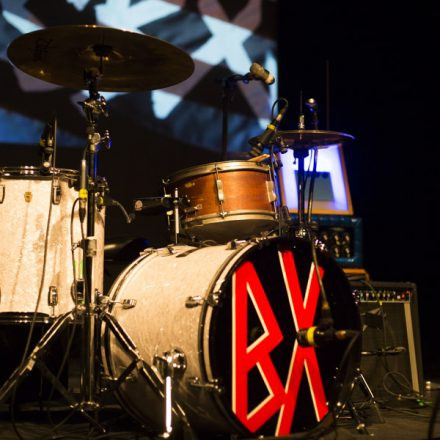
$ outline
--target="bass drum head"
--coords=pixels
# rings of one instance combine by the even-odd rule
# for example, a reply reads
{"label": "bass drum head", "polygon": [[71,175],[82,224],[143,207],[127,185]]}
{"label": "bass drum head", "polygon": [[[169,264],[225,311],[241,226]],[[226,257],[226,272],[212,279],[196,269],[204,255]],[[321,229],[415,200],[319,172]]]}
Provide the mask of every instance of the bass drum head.
{"label": "bass drum head", "polygon": [[[332,424],[332,411],[339,402],[344,402],[347,398],[356,369],[360,363],[361,339],[357,338],[351,345],[349,340],[323,343],[321,347],[300,347],[296,341],[297,329],[319,324],[321,316],[321,299],[319,286],[312,260],[310,243],[306,241],[290,242],[274,238],[251,248],[231,267],[221,290],[222,306],[212,309],[205,308],[210,325],[204,325],[205,329],[201,349],[204,353],[205,381],[217,381],[224,392],[215,394],[218,407],[238,431],[261,435],[284,435],[323,428]],[[335,261],[326,254],[318,250],[317,255],[324,285],[336,329],[349,329],[360,331],[360,316],[348,280]]]}

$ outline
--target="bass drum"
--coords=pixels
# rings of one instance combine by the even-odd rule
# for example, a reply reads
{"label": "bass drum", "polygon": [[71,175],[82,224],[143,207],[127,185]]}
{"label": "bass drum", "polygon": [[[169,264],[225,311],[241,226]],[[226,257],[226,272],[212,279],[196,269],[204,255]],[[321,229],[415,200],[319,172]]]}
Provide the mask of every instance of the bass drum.
{"label": "bass drum", "polygon": [[[157,250],[148,250],[119,276],[109,293],[112,304],[111,313],[132,340],[155,378],[148,383],[138,372],[132,372],[116,392],[124,408],[143,424],[160,431],[163,423],[162,383],[155,359],[175,350],[184,354],[186,369],[183,375],[174,375],[173,397],[183,410],[191,426],[199,433],[254,435],[281,435],[328,428],[333,422],[332,409],[346,398],[355,370],[360,361],[360,340],[328,342],[317,348],[299,346],[296,340],[296,330],[316,325],[321,316],[320,290],[311,256],[310,243],[305,241],[290,242],[277,237],[257,242],[230,243],[226,245],[198,248],[181,245]],[[317,250],[320,270],[330,305],[335,328],[360,330],[360,319],[349,284],[343,272],[327,254]],[[121,375],[132,360],[128,352],[107,328],[103,333],[104,370],[114,379]]]}

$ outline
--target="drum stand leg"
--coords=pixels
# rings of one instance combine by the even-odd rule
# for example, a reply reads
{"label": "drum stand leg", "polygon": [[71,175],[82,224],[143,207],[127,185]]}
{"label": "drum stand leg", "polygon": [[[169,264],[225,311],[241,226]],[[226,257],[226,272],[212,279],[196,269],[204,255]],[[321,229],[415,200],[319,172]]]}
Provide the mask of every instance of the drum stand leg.
{"label": "drum stand leg", "polygon": [[51,341],[58,336],[61,331],[65,328],[70,321],[75,319],[75,312],[71,311],[58,317],[36,345],[30,354],[19,367],[17,367],[0,389],[0,402],[4,402],[12,393],[15,388],[31,373],[35,366],[39,369],[41,373],[67,401],[73,409],[78,409],[85,418],[92,424],[101,431],[105,433],[105,429],[89,414],[85,410],[81,403],[78,404],[73,396],[64,386],[59,380],[46,366],[42,359],[47,348]]}
{"label": "drum stand leg", "polygon": [[[378,417],[380,423],[386,423],[382,415],[374,395],[365,378],[360,368],[356,368],[356,374],[351,384],[351,394],[352,394],[357,384],[367,399],[369,404],[373,407]],[[369,431],[368,431],[364,422],[362,421],[358,411],[353,401],[351,395],[346,404],[352,417],[356,423],[356,429],[359,433],[363,434],[370,435]]]}

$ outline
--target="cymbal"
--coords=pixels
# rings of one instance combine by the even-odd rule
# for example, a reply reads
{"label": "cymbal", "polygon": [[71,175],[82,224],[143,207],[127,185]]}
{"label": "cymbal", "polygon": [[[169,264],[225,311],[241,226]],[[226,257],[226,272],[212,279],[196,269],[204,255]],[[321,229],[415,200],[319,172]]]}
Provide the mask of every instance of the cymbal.
{"label": "cymbal", "polygon": [[88,89],[83,74],[90,69],[99,70],[101,74],[98,83],[98,91],[128,92],[161,89],[178,83],[189,77],[194,69],[194,64],[190,56],[180,49],[158,38],[139,33],[95,25],[68,25],[47,28],[22,35],[14,40],[8,47],[7,54],[10,60],[17,68],[34,77],[57,85],[77,89]]}
{"label": "cymbal", "polygon": [[281,136],[286,147],[294,149],[307,148],[326,148],[331,145],[345,143],[354,140],[353,136],[345,133],[323,130],[289,130],[285,131],[278,131],[278,135]]}

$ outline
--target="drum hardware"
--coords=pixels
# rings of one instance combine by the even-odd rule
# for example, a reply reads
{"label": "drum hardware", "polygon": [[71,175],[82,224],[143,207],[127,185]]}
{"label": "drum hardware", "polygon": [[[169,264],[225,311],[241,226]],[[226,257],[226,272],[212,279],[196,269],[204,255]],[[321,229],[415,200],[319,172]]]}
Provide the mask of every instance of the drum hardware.
{"label": "drum hardware", "polygon": [[[247,245],[249,241],[247,240],[241,240],[236,239],[229,241],[227,244],[227,248],[231,250],[234,250],[242,248]],[[252,239],[255,240],[256,240],[256,238]]]}
{"label": "drum hardware", "polygon": [[[211,293],[205,298],[199,295],[187,297],[185,301],[185,308],[192,308],[205,305],[206,304],[211,307],[215,307],[219,305],[222,293],[220,289],[216,291],[214,288],[214,292]],[[219,283],[222,284],[223,280]]]}
{"label": "drum hardware", "polygon": [[58,303],[58,291],[56,286],[51,286],[49,287],[48,298],[48,304],[52,309],[52,317],[55,317],[55,307]]}
{"label": "drum hardware", "polygon": [[217,193],[217,198],[220,206],[220,210],[219,214],[223,219],[227,214],[228,213],[224,211],[224,199],[225,201],[224,195],[223,184],[220,178],[219,177],[219,173],[218,164],[215,164],[215,172],[216,178],[215,182]]}
{"label": "drum hardware", "polygon": [[190,308],[192,308],[200,306],[204,304],[206,300],[201,296],[192,296],[188,297],[187,297],[185,301],[185,307]]}
{"label": "drum hardware", "polygon": [[32,196],[33,196],[32,192],[28,191],[27,190],[24,194],[24,199],[26,203],[30,203],[32,200]]}
{"label": "drum hardware", "polygon": [[385,423],[385,419],[384,419],[374,395],[360,368],[358,367],[354,378],[350,386],[350,396],[345,404],[341,402],[337,402],[336,413],[336,417],[340,417],[346,405],[350,413],[356,424],[356,430],[361,434],[371,435],[361,417],[351,396],[353,393],[357,385],[367,399],[369,405],[374,408],[379,423]]}
{"label": "drum hardware", "polygon": [[0,203],[1,205],[4,201],[5,197],[5,186],[6,185],[0,184]]}
{"label": "drum hardware", "polygon": [[164,352],[162,356],[154,355],[153,364],[159,371],[164,382],[163,394],[165,395],[164,404],[164,411],[165,417],[164,426],[164,430],[160,437],[164,438],[168,438],[171,434],[173,430],[172,421],[172,408],[173,404],[172,385],[173,381],[178,380],[182,378],[187,366],[185,354],[179,348],[175,348],[169,351]]}
{"label": "drum hardware", "polygon": [[123,309],[130,309],[135,307],[137,303],[137,300],[133,299],[125,299],[122,301],[114,301],[110,300],[107,296],[99,292],[96,294],[97,302],[98,306],[101,312],[111,305],[119,304],[121,305]]}
{"label": "drum hardware", "polygon": [[192,387],[202,389],[220,394],[222,394],[225,392],[224,388],[220,385],[220,381],[219,379],[215,379],[208,381],[204,381],[206,382],[201,381],[199,377],[193,377],[188,379],[188,384]]}
{"label": "drum hardware", "polygon": [[61,201],[61,188],[58,179],[54,179],[54,181],[52,187],[52,203],[55,205],[59,205]]}

